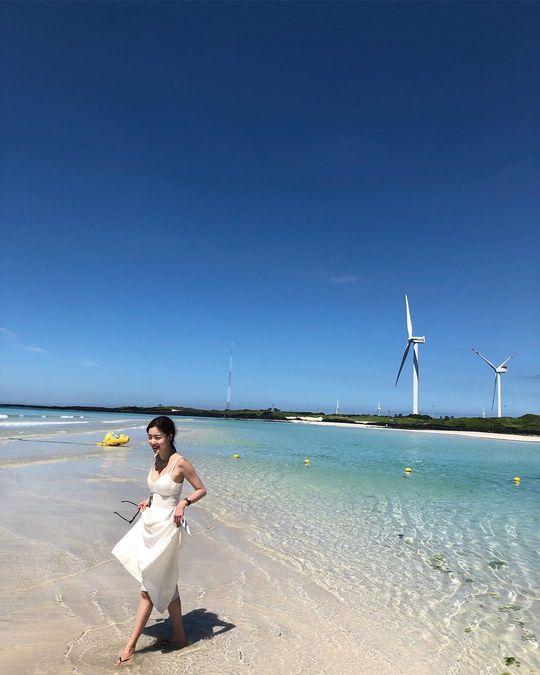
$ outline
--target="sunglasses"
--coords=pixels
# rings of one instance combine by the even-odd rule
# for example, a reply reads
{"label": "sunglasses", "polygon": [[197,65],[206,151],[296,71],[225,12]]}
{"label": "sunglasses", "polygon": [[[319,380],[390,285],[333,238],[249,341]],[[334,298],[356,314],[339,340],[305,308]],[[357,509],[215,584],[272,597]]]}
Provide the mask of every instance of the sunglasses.
{"label": "sunglasses", "polygon": [[135,519],[136,519],[140,512],[140,511],[137,504],[129,500],[122,500],[121,503],[128,503],[133,505],[137,507],[137,510],[134,516],[130,519],[127,518],[121,514],[116,511],[112,512],[114,513],[130,524],[132,524]]}

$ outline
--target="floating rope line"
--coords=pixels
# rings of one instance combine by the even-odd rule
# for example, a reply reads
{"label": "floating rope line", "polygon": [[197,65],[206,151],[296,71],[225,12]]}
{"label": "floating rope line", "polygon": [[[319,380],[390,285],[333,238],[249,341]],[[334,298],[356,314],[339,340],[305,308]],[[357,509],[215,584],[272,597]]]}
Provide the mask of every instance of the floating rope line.
{"label": "floating rope line", "polygon": [[[30,438],[8,437],[7,440],[26,442],[39,443],[49,443],[60,444],[79,445],[96,447],[96,443],[87,443],[66,441],[56,440],[46,440]],[[125,445],[122,447],[130,447]]]}

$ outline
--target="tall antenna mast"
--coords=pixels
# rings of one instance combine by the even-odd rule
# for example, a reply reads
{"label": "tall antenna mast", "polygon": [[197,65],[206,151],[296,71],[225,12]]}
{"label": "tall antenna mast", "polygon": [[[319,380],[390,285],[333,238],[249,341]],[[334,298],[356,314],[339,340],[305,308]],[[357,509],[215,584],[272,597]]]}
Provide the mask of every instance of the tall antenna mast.
{"label": "tall antenna mast", "polygon": [[230,355],[229,366],[228,379],[227,396],[226,407],[226,411],[230,411],[231,403],[231,391],[232,373],[233,351],[233,343],[231,343]]}

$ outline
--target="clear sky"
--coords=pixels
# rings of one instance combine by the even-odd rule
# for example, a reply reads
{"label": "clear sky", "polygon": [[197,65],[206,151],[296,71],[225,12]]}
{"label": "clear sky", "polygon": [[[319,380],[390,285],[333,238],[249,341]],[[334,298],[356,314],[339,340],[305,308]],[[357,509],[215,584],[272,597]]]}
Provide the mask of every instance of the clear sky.
{"label": "clear sky", "polygon": [[345,411],[411,411],[412,364],[407,364],[397,388],[393,387],[406,341],[404,293],[409,296],[415,335],[427,336],[420,348],[420,409],[432,415],[490,413],[494,375],[470,349],[476,347],[496,365],[517,351],[502,382],[505,414],[540,413],[540,190],[540,2],[330,3],[27,2],[1,4],[1,187],[0,400],[6,402],[106,404],[168,404],[225,407],[230,342],[234,340],[232,407],[332,410],[337,398]]}

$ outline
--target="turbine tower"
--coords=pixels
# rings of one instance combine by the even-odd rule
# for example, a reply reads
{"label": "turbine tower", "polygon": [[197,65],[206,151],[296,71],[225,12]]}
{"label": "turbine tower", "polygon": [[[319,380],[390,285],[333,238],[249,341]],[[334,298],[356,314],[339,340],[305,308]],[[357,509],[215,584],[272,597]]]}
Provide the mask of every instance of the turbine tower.
{"label": "turbine tower", "polygon": [[494,370],[495,374],[494,389],[493,393],[492,410],[494,406],[496,391],[498,394],[498,418],[502,417],[502,402],[501,379],[501,375],[507,372],[508,368],[506,364],[515,356],[515,353],[511,354],[507,359],[498,366],[496,366],[487,359],[476,349],[472,348],[473,351],[478,355]]}
{"label": "turbine tower", "polygon": [[227,396],[226,407],[226,411],[230,411],[231,403],[231,389],[232,373],[233,351],[233,343],[231,343],[230,355],[229,366],[228,379]]}
{"label": "turbine tower", "polygon": [[336,401],[336,405],[335,414],[338,415],[339,413],[339,400]]}
{"label": "turbine tower", "polygon": [[377,412],[377,416],[380,416],[381,410],[381,404],[382,403],[378,402]]}
{"label": "turbine tower", "polygon": [[395,384],[396,387],[409,351],[412,344],[413,346],[413,395],[412,399],[413,407],[412,414],[419,414],[419,352],[418,345],[426,342],[425,336],[421,337],[417,337],[413,336],[413,328],[410,313],[407,295],[405,295],[408,341],[403,356]]}

